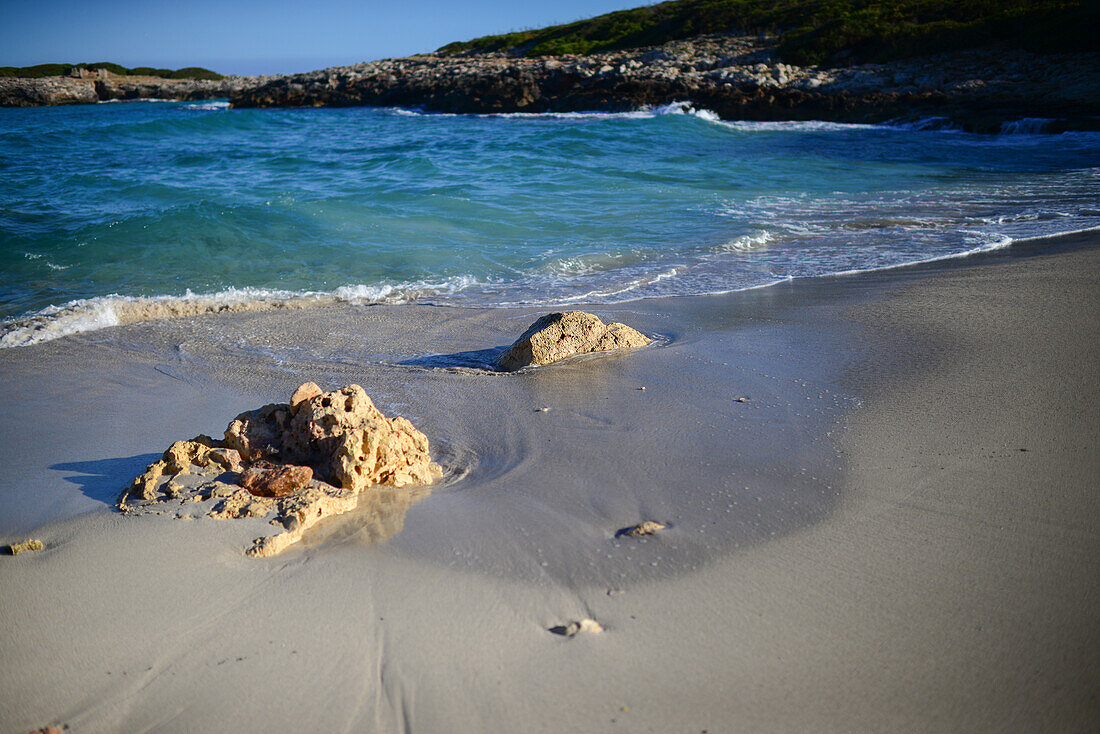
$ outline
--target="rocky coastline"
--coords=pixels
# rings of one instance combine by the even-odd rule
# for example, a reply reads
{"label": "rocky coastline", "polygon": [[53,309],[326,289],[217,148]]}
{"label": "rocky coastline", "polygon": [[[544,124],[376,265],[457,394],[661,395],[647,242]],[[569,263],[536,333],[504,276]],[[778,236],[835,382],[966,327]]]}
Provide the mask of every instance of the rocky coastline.
{"label": "rocky coastline", "polygon": [[125,76],[103,73],[89,77],[57,76],[34,78],[0,77],[0,107],[18,107],[87,104],[113,100],[156,99],[186,101],[234,97],[247,89],[273,81],[274,76],[226,76],[219,80],[167,79],[156,77]]}
{"label": "rocky coastline", "polygon": [[990,133],[1039,125],[1046,132],[1100,129],[1100,53],[1040,54],[994,47],[885,63],[842,67],[794,66],[778,60],[775,37],[715,35],[640,49],[575,56],[524,58],[495,54],[447,56],[431,54],[381,60],[291,75],[226,78],[222,81],[106,79],[0,79],[0,105],[62,104],[138,98],[187,99],[229,97],[234,108],[336,106],[398,106],[452,113],[622,111],[683,101],[727,120],[815,120],[868,123],[909,122]]}

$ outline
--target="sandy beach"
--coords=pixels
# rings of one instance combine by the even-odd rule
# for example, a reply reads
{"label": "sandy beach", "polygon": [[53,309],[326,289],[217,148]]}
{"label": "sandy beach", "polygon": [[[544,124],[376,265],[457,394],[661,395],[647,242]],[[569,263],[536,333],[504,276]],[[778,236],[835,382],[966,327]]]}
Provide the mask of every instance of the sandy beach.
{"label": "sandy beach", "polygon": [[[648,300],[586,309],[657,337],[653,346],[501,376],[481,368],[546,309],[354,306],[204,316],[121,326],[0,353],[0,544],[40,537],[46,550],[0,558],[0,732],[67,724],[72,732],[311,731],[497,732],[1096,731],[1100,724],[1098,577],[1100,442],[1100,229],[963,258],[892,270],[811,279],[721,295]],[[428,492],[379,494],[270,560],[243,555],[264,521],[120,515],[112,506],[119,491],[174,440],[219,433],[237,413],[286,398],[307,379],[329,389],[357,382],[388,415],[403,414],[427,435],[446,477]],[[648,538],[616,538],[617,531],[647,519],[669,526]],[[564,638],[549,629],[593,618],[605,631]]]}

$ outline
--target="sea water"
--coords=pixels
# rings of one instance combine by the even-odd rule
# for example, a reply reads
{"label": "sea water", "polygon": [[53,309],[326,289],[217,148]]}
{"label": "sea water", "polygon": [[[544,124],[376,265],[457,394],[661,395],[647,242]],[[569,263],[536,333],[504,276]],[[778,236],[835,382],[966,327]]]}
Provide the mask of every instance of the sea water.
{"label": "sea water", "polygon": [[1004,246],[1016,239],[1100,227],[1100,133],[975,135],[913,126],[727,122],[684,104],[620,114],[448,115],[386,108],[234,110],[225,102],[137,102],[0,111],[0,346],[18,346],[125,322],[224,309],[334,303],[417,302],[487,306],[531,304],[559,307],[756,288],[793,278],[819,277],[968,254]]}

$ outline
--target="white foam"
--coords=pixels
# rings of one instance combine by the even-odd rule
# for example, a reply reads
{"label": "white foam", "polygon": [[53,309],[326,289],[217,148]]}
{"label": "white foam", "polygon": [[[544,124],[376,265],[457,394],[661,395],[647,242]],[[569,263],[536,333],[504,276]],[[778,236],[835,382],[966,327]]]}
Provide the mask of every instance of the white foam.
{"label": "white foam", "polygon": [[[688,115],[711,121],[720,121],[718,114],[708,109],[696,109],[690,102],[677,101],[665,105],[653,106],[644,106],[635,110],[619,112],[595,111],[547,112],[520,112],[478,113],[469,115],[475,117],[497,119],[650,119],[667,115]],[[399,107],[384,108],[385,113],[400,116],[425,116],[452,117],[463,116],[459,113],[445,113]]]}
{"label": "white foam", "polygon": [[717,251],[728,252],[746,252],[762,247],[773,240],[772,234],[767,230],[757,230],[750,234],[740,236],[715,248]]}
{"label": "white foam", "polygon": [[184,104],[182,109],[195,110],[228,110],[230,106],[230,102],[227,100],[210,100],[202,102]]}
{"label": "white foam", "polygon": [[59,306],[50,306],[27,316],[8,320],[0,325],[0,348],[27,346],[74,334],[89,332],[118,325],[223,312],[242,312],[308,308],[342,303],[361,304],[386,303],[401,304],[436,297],[450,296],[481,283],[471,276],[458,276],[438,282],[420,281],[397,284],[343,286],[331,292],[313,291],[293,291],[257,288],[232,288],[210,294],[196,294],[188,290],[181,296],[134,297],[116,294],[72,301]]}
{"label": "white foam", "polygon": [[713,119],[719,122],[722,126],[746,132],[769,131],[800,132],[847,131],[863,129],[883,129],[885,125],[854,123],[842,123],[823,121],[741,121],[719,120],[715,115]]}
{"label": "white foam", "polygon": [[859,269],[852,269],[823,274],[829,276],[845,276],[871,272],[883,271],[915,265],[968,257],[978,254],[993,251],[1007,247],[1017,240],[1012,237],[990,233],[987,237],[988,241],[967,250],[881,266]]}

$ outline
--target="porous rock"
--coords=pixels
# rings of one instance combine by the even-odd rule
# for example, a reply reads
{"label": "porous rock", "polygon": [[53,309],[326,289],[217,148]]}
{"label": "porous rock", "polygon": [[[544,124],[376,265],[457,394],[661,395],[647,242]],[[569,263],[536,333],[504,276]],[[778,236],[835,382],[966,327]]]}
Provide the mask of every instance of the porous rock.
{"label": "porous rock", "polygon": [[[256,540],[248,555],[271,556],[300,539],[305,529],[326,517],[354,510],[360,493],[376,485],[399,487],[414,483],[429,484],[443,475],[440,467],[431,460],[427,438],[403,417],[388,418],[376,408],[361,386],[353,385],[327,393],[311,382],[296,389],[291,403],[272,404],[239,415],[228,425],[223,442],[204,436],[175,443],[122,493],[117,504],[122,511],[160,513],[166,502],[189,503],[217,500],[207,516],[218,519],[271,518],[280,533]],[[216,475],[215,481],[203,481],[203,475]]]}
{"label": "porous rock", "polygon": [[268,467],[251,467],[242,473],[238,482],[240,486],[246,489],[255,496],[262,497],[283,497],[306,487],[313,478],[313,471],[309,466],[287,465]]}
{"label": "porous rock", "polygon": [[217,519],[234,519],[248,517],[264,517],[275,509],[275,504],[273,499],[265,497],[257,497],[247,490],[242,488],[236,491],[224,499],[208,513],[209,517]]}
{"label": "porous rock", "polygon": [[13,556],[22,553],[44,550],[45,546],[43,542],[37,539],[28,539],[18,543],[14,543],[7,546],[7,551]]}
{"label": "porous rock", "polygon": [[301,404],[319,395],[323,392],[317,384],[312,382],[308,382],[303,384],[295,390],[290,400],[291,412],[296,413]]}
{"label": "porous rock", "polygon": [[636,525],[620,530],[617,535],[630,536],[643,536],[652,535],[665,528],[665,525],[652,521],[645,521]]}
{"label": "porous rock", "polygon": [[275,555],[299,540],[307,529],[326,517],[338,515],[351,511],[358,505],[358,493],[348,489],[333,487],[328,484],[310,487],[279,500],[279,511],[277,519],[272,522],[281,524],[285,530],[277,534],[256,539],[248,554],[253,557],[267,557]]}
{"label": "porous rock", "polygon": [[631,327],[615,322],[606,325],[595,315],[580,311],[573,311],[564,313],[551,313],[536,320],[497,360],[498,368],[507,371],[514,371],[528,366],[549,364],[579,354],[608,351],[621,348],[643,346],[649,343],[650,339]]}
{"label": "porous rock", "polygon": [[244,461],[253,461],[277,456],[280,450],[283,436],[291,418],[290,406],[286,404],[268,404],[258,409],[240,414],[230,424],[223,435],[226,447],[236,449]]}

